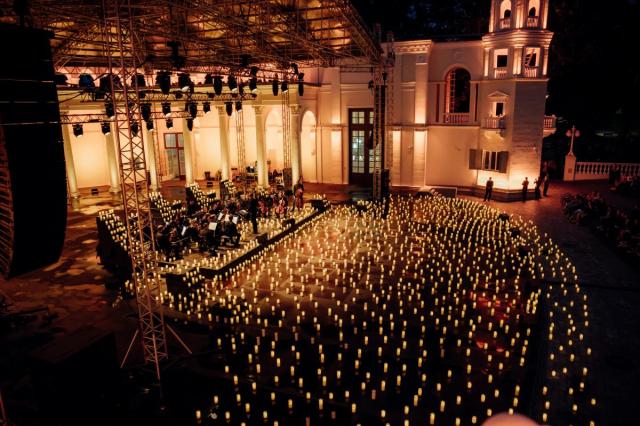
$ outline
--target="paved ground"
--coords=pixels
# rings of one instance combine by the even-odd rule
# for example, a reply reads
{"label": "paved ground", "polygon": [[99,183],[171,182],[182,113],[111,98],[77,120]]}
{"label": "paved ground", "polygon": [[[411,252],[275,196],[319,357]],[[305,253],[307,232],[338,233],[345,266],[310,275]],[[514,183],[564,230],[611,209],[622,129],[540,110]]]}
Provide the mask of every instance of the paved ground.
{"label": "paved ground", "polygon": [[[593,356],[590,379],[597,396],[600,415],[599,424],[612,425],[632,424],[628,420],[635,418],[635,409],[640,403],[640,393],[636,390],[640,379],[640,267],[630,265],[622,260],[587,229],[569,223],[560,210],[560,195],[566,192],[585,192],[596,189],[602,192],[613,205],[631,206],[635,201],[609,193],[606,185],[599,183],[578,183],[553,185],[549,197],[539,201],[506,203],[490,202],[493,207],[531,219],[560,245],[574,262],[589,300],[591,317],[591,337]],[[0,280],[0,290],[8,295],[18,309],[27,309],[45,305],[55,317],[48,323],[32,323],[16,329],[0,329],[0,386],[20,375],[25,354],[49,341],[65,338],[82,329],[91,328],[115,330],[121,354],[135,325],[126,303],[120,303],[115,311],[111,306],[117,301],[115,292],[105,288],[104,283],[109,281],[109,275],[101,269],[95,256],[95,215],[98,210],[113,205],[108,196],[88,197],[82,201],[80,211],[70,211],[67,239],[61,260],[56,264],[9,281]],[[345,201],[362,193],[358,188],[339,185],[318,185],[306,184],[307,193],[325,193],[330,200]],[[28,392],[19,383],[2,387],[4,395]],[[173,184],[172,194],[179,194],[178,186]]]}

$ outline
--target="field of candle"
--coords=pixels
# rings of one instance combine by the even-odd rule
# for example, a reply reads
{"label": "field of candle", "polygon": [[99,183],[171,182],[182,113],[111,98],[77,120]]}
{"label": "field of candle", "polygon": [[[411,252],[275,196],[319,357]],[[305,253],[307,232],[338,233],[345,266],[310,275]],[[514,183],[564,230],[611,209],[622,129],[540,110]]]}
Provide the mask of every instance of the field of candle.
{"label": "field of candle", "polygon": [[574,266],[551,240],[540,234],[533,224],[472,201],[434,197],[397,197],[392,197],[384,218],[384,206],[370,203],[335,207],[233,270],[225,277],[207,280],[194,271],[187,291],[163,294],[163,302],[182,321],[204,325],[209,331],[213,355],[205,367],[214,372],[209,400],[193,414],[197,422],[204,424],[355,424],[370,425],[479,424],[498,412],[520,412],[547,424],[589,424],[595,403],[589,388],[588,305],[580,290]]}

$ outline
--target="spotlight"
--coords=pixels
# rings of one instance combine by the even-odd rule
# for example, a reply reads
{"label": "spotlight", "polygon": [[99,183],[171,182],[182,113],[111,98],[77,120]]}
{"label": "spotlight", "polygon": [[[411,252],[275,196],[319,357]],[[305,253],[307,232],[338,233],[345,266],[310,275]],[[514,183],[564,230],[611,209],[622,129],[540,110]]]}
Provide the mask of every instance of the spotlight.
{"label": "spotlight", "polygon": [[74,136],[79,138],[80,137],[83,135],[83,128],[82,124],[73,124],[72,129],[73,127],[73,132]]}
{"label": "spotlight", "polygon": [[194,121],[193,118],[187,118],[186,121],[187,127],[189,131],[192,131],[193,129],[193,125]]}
{"label": "spotlight", "polygon": [[287,93],[288,91],[288,83],[285,81],[283,81],[281,85],[281,90],[283,93]]}
{"label": "spotlight", "polygon": [[139,125],[137,121],[132,121],[131,124],[130,129],[132,137],[137,137],[139,132]]}
{"label": "spotlight", "polygon": [[225,102],[225,106],[227,114],[230,117],[232,114],[233,110],[233,106],[232,102]]}
{"label": "spotlight", "polygon": [[142,74],[138,73],[131,77],[131,86],[136,87],[134,86],[141,87],[146,87],[146,83],[145,76]]}
{"label": "spotlight", "polygon": [[166,128],[168,129],[173,128],[173,120],[171,118],[167,118],[166,121]]}
{"label": "spotlight", "polygon": [[257,72],[258,74],[259,68],[256,66],[252,66],[250,70],[250,75],[254,77],[257,77]]}
{"label": "spotlight", "polygon": [[161,104],[162,112],[165,116],[165,117],[169,117],[171,114],[171,103],[169,102],[164,102]]}
{"label": "spotlight", "polygon": [[273,96],[277,96],[278,95],[279,87],[279,83],[277,78],[273,78],[275,79],[272,82],[272,90]]}
{"label": "spotlight", "polygon": [[235,104],[235,108],[237,112],[238,110],[238,112],[242,110],[242,102],[240,101],[236,101]]}
{"label": "spotlight", "polygon": [[204,101],[203,104],[203,112],[206,114],[210,112],[211,110],[210,102],[206,101]]}
{"label": "spotlight", "polygon": [[220,96],[222,92],[223,88],[223,84],[222,77],[220,76],[215,76],[213,79],[213,86],[215,95]]}
{"label": "spotlight", "polygon": [[101,122],[101,130],[104,135],[106,135],[110,134],[111,129],[110,128],[110,123],[106,121],[102,121],[104,122]]}
{"label": "spotlight", "polygon": [[54,76],[54,83],[57,85],[62,85],[64,86],[68,84],[67,81],[68,80],[67,76],[62,73],[56,72]]}
{"label": "spotlight", "polygon": [[241,55],[241,65],[243,68],[247,68],[249,65],[251,57],[249,54],[245,54]]}
{"label": "spotlight", "polygon": [[213,85],[213,76],[209,73],[208,72],[205,76],[204,81],[204,85]]}
{"label": "spotlight", "polygon": [[238,91],[241,97],[242,96],[243,96],[245,92],[244,91],[244,83],[240,83],[238,87]]}
{"label": "spotlight", "polygon": [[105,101],[105,114],[106,114],[108,118],[112,119],[115,115],[115,112],[113,103],[109,100],[107,101]]}
{"label": "spotlight", "polygon": [[255,76],[251,78],[249,82],[249,88],[252,94],[257,94],[257,76],[256,78]]}
{"label": "spotlight", "polygon": [[78,86],[86,91],[91,91],[95,88],[95,84],[93,78],[90,74],[85,73],[81,74],[80,73]]}
{"label": "spotlight", "polygon": [[298,75],[299,73],[299,69],[297,64],[295,63],[291,63],[290,65],[293,70],[295,75]]}
{"label": "spotlight", "polygon": [[150,120],[146,121],[146,129],[149,131],[153,131],[154,129],[154,124],[153,120]]}
{"label": "spotlight", "polygon": [[179,74],[178,75],[178,84],[182,92],[193,92],[193,83],[190,78],[190,75],[187,73],[181,73]]}
{"label": "spotlight", "polygon": [[197,114],[197,103],[192,101],[188,103],[188,111],[192,118],[196,118]]}
{"label": "spotlight", "polygon": [[151,104],[149,103],[143,103],[140,105],[141,115],[144,121],[149,121],[151,117]]}
{"label": "spotlight", "polygon": [[177,90],[173,92],[175,99],[181,99],[183,96],[183,92],[179,90]]}
{"label": "spotlight", "polygon": [[237,93],[238,89],[237,86],[237,82],[234,76],[230,75],[229,75],[227,80],[227,84],[232,93]]}
{"label": "spotlight", "polygon": [[164,95],[168,95],[170,93],[171,81],[171,73],[168,71],[159,71],[156,76],[156,84],[160,87],[161,91]]}

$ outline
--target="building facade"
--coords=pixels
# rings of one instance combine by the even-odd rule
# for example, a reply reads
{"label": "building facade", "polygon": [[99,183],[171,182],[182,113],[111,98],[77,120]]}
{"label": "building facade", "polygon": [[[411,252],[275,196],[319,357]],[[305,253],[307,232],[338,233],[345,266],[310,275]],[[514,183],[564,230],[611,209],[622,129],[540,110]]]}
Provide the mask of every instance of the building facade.
{"label": "building facade", "polygon": [[[542,137],[555,129],[554,118],[544,116],[547,81],[548,55],[552,34],[547,28],[548,0],[493,0],[488,34],[473,40],[444,41],[432,40],[403,41],[382,46],[388,51],[393,48],[395,60],[387,81],[390,113],[386,140],[392,186],[450,186],[469,191],[483,187],[490,175],[497,191],[517,191],[526,176],[532,181],[540,172]],[[284,168],[283,113],[288,114],[291,127],[291,162],[294,179],[301,175],[305,181],[339,184],[367,183],[371,182],[371,132],[373,128],[373,92],[370,88],[371,74],[361,67],[353,69],[343,66],[305,69],[305,89],[302,95],[293,86],[289,92],[291,108],[282,109],[281,93],[274,97],[271,84],[258,84],[256,98],[243,104],[241,114],[212,99],[209,112],[200,111],[192,124],[184,118],[155,120],[154,130],[142,129],[152,187],[161,186],[164,180],[182,178],[187,185],[207,175],[229,177],[240,167],[256,166],[258,184],[266,184],[268,171]],[[113,136],[98,119],[83,124],[81,137],[69,124],[63,125],[69,184],[73,196],[82,188],[109,186],[112,192],[119,191],[118,158]],[[73,97],[73,90],[60,87],[61,110],[69,117],[104,114],[104,102]],[[99,74],[96,70],[60,69],[72,82],[82,73]],[[213,88],[198,83],[196,91],[211,93]],[[170,104],[173,111],[179,111],[184,105],[176,100]],[[161,102],[152,102],[152,110],[160,112]],[[238,146],[244,147],[244,155],[238,155]]]}

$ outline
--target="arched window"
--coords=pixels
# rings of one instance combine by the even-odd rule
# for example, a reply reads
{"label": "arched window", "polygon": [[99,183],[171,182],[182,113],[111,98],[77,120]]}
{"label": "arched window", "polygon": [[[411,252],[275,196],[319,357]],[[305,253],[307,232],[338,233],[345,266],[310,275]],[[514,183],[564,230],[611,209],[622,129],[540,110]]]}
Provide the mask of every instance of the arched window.
{"label": "arched window", "polygon": [[538,15],[540,8],[540,0],[529,0],[528,5],[528,14],[526,19],[526,23],[527,27],[538,27],[539,19]]}
{"label": "arched window", "polygon": [[452,114],[459,113],[470,113],[470,73],[466,70],[462,68],[454,68],[448,72],[446,79],[446,113]]}
{"label": "arched window", "polygon": [[511,0],[503,0],[500,5],[500,29],[504,29],[511,28]]}

